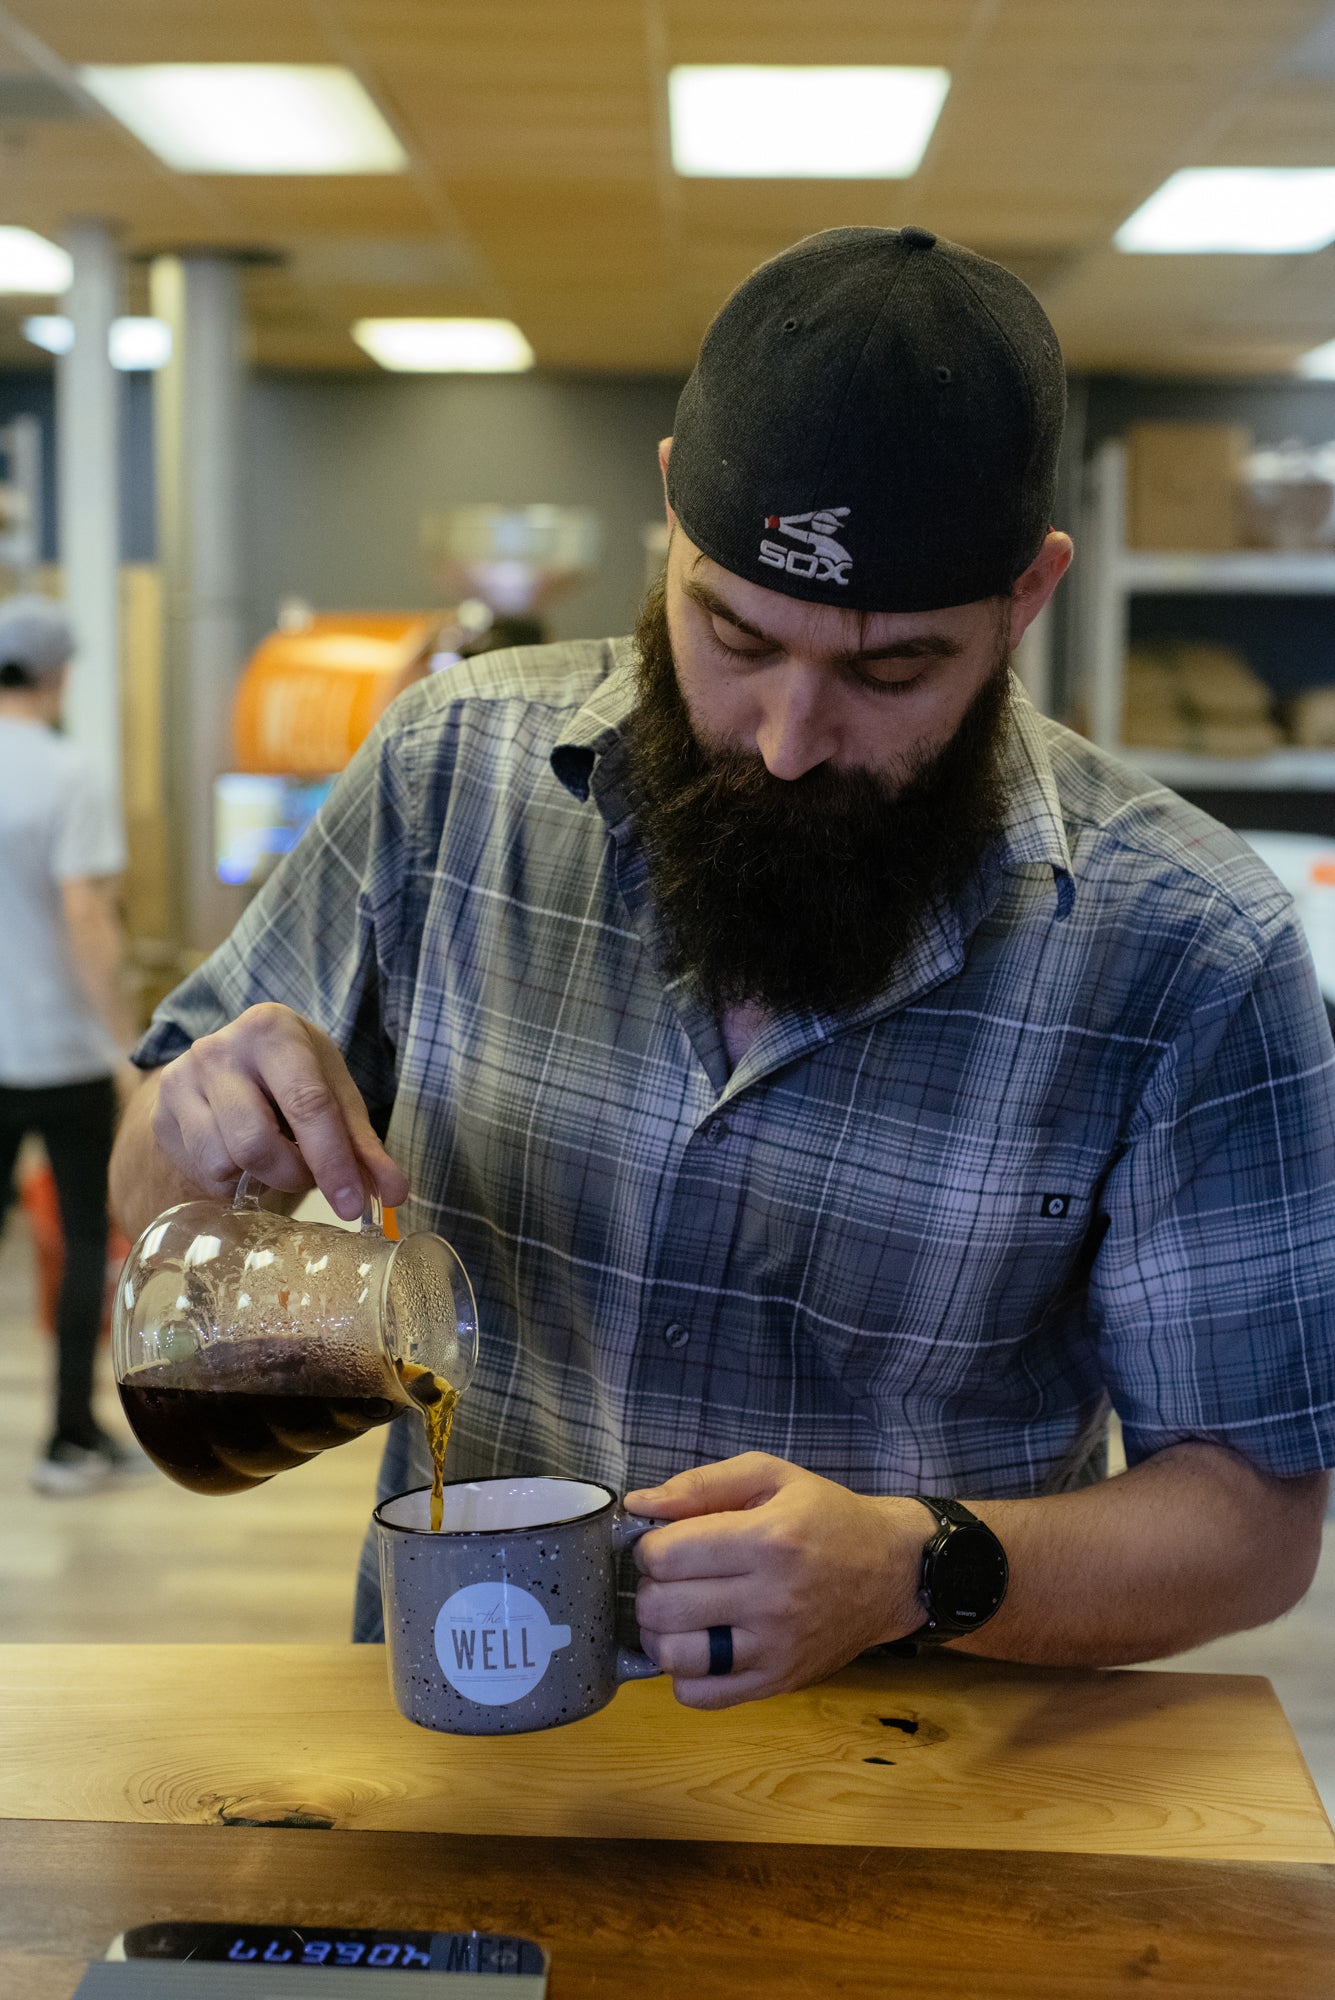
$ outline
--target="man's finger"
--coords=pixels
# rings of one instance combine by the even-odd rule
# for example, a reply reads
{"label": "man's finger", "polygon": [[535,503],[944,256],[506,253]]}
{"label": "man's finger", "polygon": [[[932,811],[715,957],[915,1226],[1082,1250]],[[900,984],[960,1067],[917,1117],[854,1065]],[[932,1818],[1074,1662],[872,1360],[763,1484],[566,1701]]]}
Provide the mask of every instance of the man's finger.
{"label": "man's finger", "polygon": [[241,1172],[247,1169],[269,1185],[295,1189],[307,1187],[310,1180],[296,1148],[282,1138],[274,1127],[269,1146],[256,1149],[251,1162],[239,1163],[211,1103],[201,1093],[180,1091],[174,1094],[172,1109],[180,1139],[180,1154],[187,1176],[196,1186],[221,1198],[232,1193]]}
{"label": "man's finger", "polygon": [[[697,1631],[655,1636],[646,1647],[666,1674],[685,1681],[723,1676],[708,1676],[710,1645],[708,1628]],[[726,1679],[739,1679],[751,1672],[759,1671],[764,1664],[759,1641],[746,1628],[734,1626],[732,1630],[733,1644],[733,1671]]]}
{"label": "man's finger", "polygon": [[361,1216],[366,1204],[365,1176],[341,1105],[312,1044],[303,1038],[285,1045],[281,1061],[270,1071],[261,1070],[260,1079],[292,1131],[296,1144],[318,1187],[338,1215],[349,1221]]}
{"label": "man's finger", "polygon": [[636,1618],[641,1630],[663,1635],[706,1631],[710,1625],[732,1624],[743,1613],[739,1587],[747,1581],[741,1578],[711,1577],[682,1582],[664,1583],[645,1579],[638,1586],[636,1601]]}
{"label": "man's finger", "polygon": [[768,1695],[778,1691],[770,1676],[761,1667],[745,1673],[713,1677],[673,1677],[673,1690],[675,1698],[681,1705],[700,1710],[720,1710]]}
{"label": "man's finger", "polygon": [[365,1176],[375,1187],[384,1205],[396,1206],[406,1199],[409,1189],[408,1178],[386,1150],[371,1122],[363,1099],[336,1049],[331,1060],[324,1065],[326,1075],[341,1110]]}
{"label": "man's finger", "polygon": [[311,1175],[296,1145],[280,1130],[272,1101],[250,1074],[220,1067],[200,1072],[201,1089],[183,1095],[183,1110],[199,1106],[201,1143],[223,1156],[225,1163],[215,1177],[218,1185],[234,1185],[243,1171],[269,1186],[289,1192],[303,1191],[311,1186]]}
{"label": "man's finger", "polygon": [[663,1520],[678,1520],[710,1513],[736,1511],[764,1503],[794,1470],[787,1462],[767,1454],[754,1452],[683,1471],[656,1488],[638,1490],[625,1496],[628,1510]]}
{"label": "man's finger", "polygon": [[754,1511],[672,1521],[642,1537],[634,1547],[633,1558],[642,1575],[664,1583],[705,1578],[741,1578],[753,1572],[765,1530]]}

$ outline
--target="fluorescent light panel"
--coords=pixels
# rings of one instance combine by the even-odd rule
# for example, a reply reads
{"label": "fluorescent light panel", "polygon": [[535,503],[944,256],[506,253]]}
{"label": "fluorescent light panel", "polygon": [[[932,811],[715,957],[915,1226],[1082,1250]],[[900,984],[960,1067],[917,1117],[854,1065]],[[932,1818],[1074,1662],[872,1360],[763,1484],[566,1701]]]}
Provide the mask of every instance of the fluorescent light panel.
{"label": "fluorescent light panel", "polygon": [[[124,316],[112,321],[108,334],[108,357],[113,367],[124,372],[153,371],[165,365],[172,352],[172,335],[169,323],[152,317]],[[22,334],[31,343],[57,356],[69,353],[74,346],[75,332],[72,320],[64,315],[38,315],[22,321]]]}
{"label": "fluorescent light panel", "polygon": [[150,316],[124,316],[113,320],[109,329],[108,344],[109,358],[113,367],[124,372],[142,372],[155,371],[166,365],[172,354],[172,328],[166,321]]}
{"label": "fluorescent light panel", "polygon": [[1329,380],[1335,379],[1335,339],[1332,339],[1301,355],[1296,364],[1297,372],[1310,379]]}
{"label": "fluorescent light panel", "polygon": [[1287,254],[1317,251],[1335,239],[1335,168],[1230,168],[1184,169],[1174,174],[1117,231],[1114,240],[1120,251],[1165,254]]}
{"label": "fluorescent light panel", "polygon": [[281,175],[364,174],[402,172],[408,163],[403,148],[356,76],[343,67],[222,63],[83,67],[78,77],[90,94],[170,167],[182,172]]}
{"label": "fluorescent light panel", "polygon": [[534,366],[534,352],[518,327],[508,320],[464,318],[391,318],[358,320],[351,329],[355,342],[382,367],[395,372],[466,373],[522,372]]}
{"label": "fluorescent light panel", "polygon": [[69,254],[61,247],[27,228],[15,226],[0,226],[0,293],[37,296],[61,294],[69,288],[73,278],[73,265]]}
{"label": "fluorescent light panel", "polygon": [[72,349],[74,338],[73,322],[65,315],[36,315],[25,318],[21,324],[22,335],[30,343],[54,355],[63,355]]}
{"label": "fluorescent light panel", "polygon": [[903,178],[916,172],[949,88],[949,72],[942,68],[870,66],[683,66],[669,72],[669,96],[673,165],[680,175],[761,178]]}

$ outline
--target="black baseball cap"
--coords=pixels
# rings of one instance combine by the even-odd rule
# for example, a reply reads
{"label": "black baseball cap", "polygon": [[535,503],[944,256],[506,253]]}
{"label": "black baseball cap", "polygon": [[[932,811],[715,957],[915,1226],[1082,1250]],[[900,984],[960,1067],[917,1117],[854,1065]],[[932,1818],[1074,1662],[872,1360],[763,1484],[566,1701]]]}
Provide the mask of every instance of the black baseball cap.
{"label": "black baseball cap", "polygon": [[1004,267],[920,228],[849,227],[809,236],[754,272],[725,303],[711,324],[679,403],[667,481],[670,504],[688,538],[726,571],[796,598],[865,611],[926,611],[1005,594],[1034,557],[1051,525],[1065,401],[1065,374],[1056,334],[1032,291]]}

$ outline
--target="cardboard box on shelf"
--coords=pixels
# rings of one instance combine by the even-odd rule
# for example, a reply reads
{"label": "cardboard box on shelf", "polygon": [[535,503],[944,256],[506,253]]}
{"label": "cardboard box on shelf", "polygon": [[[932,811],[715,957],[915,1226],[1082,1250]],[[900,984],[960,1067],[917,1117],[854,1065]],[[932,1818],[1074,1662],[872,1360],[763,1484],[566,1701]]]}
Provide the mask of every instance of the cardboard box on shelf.
{"label": "cardboard box on shelf", "polygon": [[1303,691],[1291,698],[1287,705],[1287,717],[1290,739],[1296,745],[1309,748],[1335,748],[1335,686],[1320,686]]}
{"label": "cardboard box on shelf", "polygon": [[1204,641],[1170,640],[1139,645],[1127,656],[1122,741],[1127,747],[1184,750],[1224,757],[1260,756],[1280,746],[1284,737],[1272,718],[1273,693],[1234,649]]}
{"label": "cardboard box on shelf", "polygon": [[1247,428],[1233,425],[1141,423],[1130,426],[1127,435],[1127,545],[1140,549],[1207,551],[1233,550],[1244,545],[1244,463],[1253,441]]}

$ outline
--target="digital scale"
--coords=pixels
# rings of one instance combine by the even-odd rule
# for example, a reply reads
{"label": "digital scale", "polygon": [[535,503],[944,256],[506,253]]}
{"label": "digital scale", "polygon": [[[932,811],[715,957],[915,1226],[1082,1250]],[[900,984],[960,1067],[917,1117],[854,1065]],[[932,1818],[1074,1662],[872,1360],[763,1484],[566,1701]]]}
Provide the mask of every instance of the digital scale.
{"label": "digital scale", "polygon": [[543,1948],[530,1940],[488,1932],[431,1932],[209,1923],[166,1922],[140,1926],[117,1937],[104,1960],[89,1967],[73,2000],[272,2000],[386,2000],[408,1980],[425,1977],[430,2000],[460,2000],[463,1995],[496,1995],[496,1980],[505,1982],[500,2000],[545,2000],[549,1957]]}

